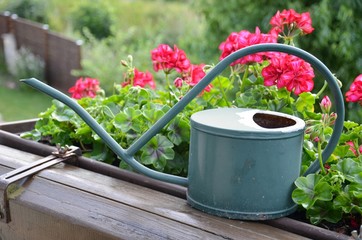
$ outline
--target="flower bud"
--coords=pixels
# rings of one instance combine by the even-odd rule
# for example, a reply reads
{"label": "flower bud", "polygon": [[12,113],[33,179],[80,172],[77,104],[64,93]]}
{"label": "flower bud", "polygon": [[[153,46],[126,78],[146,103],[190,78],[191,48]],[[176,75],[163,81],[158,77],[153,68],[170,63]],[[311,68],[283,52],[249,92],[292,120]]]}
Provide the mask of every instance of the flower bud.
{"label": "flower bud", "polygon": [[123,60],[120,61],[120,62],[122,66],[128,67],[128,65],[127,61]]}
{"label": "flower bud", "polygon": [[305,133],[305,134],[309,134],[313,132],[314,128],[313,126],[310,126],[306,128]]}
{"label": "flower bud", "polygon": [[334,125],[337,118],[337,114],[333,112],[330,114],[329,121],[329,125],[332,126]]}
{"label": "flower bud", "polygon": [[177,88],[181,88],[183,84],[183,82],[182,78],[179,77],[174,80],[174,84]]}
{"label": "flower bud", "polygon": [[128,55],[127,58],[128,62],[132,63],[133,61],[133,56],[132,55]]}
{"label": "flower bud", "polygon": [[324,96],[320,104],[320,105],[322,112],[327,113],[329,113],[331,108],[332,104],[328,96]]}

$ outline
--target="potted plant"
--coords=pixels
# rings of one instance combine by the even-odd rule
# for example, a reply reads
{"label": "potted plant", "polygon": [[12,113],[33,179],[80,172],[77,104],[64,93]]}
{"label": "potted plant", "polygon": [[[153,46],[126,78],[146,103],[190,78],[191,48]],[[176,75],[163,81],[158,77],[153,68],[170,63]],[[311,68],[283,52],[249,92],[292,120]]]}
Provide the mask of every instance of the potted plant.
{"label": "potted plant", "polygon": [[[223,76],[219,76],[195,99],[140,150],[135,155],[137,161],[155,170],[181,176],[187,176],[189,140],[190,136],[190,115],[204,109],[223,107],[255,108],[282,112],[303,118],[307,122],[303,150],[303,162],[301,176],[295,182],[296,187],[292,195],[293,200],[304,209],[305,216],[312,224],[327,225],[342,223],[340,230],[347,234],[361,225],[362,177],[362,156],[361,137],[362,125],[346,120],[343,132],[337,147],[327,162],[323,164],[321,154],[331,135],[333,125],[338,116],[333,111],[333,104],[325,93],[327,86],[325,82],[320,89],[314,89],[315,77],[314,70],[309,63],[295,56],[283,53],[263,52],[243,57],[232,63],[230,69]],[[122,147],[127,148],[185,95],[194,86],[200,81],[213,66],[204,64],[192,64],[184,51],[175,46],[173,48],[165,44],[161,44],[150,52],[154,70],[165,74],[163,81],[156,84],[150,72],[142,72],[133,66],[133,56],[121,61],[121,65],[126,68],[123,84],[114,86],[114,93],[106,96],[97,79],[88,77],[80,78],[69,91],[72,95]],[[123,168],[130,168],[113,153],[81,118],[65,105],[58,101],[54,101],[52,106],[40,115],[33,130],[22,134],[24,138],[64,145],[78,145],[83,151],[85,156]],[[293,46],[296,38],[312,32],[313,28],[309,13],[298,13],[291,9],[275,13],[270,21],[271,29],[268,33],[262,33],[257,27],[254,33],[245,30],[231,33],[227,39],[220,44],[221,55],[220,60],[240,49],[254,44],[282,42]],[[346,101],[362,103],[362,74],[355,79],[346,95]],[[320,171],[303,176],[304,172],[317,159],[320,163]],[[156,90],[158,84],[165,86]]]}

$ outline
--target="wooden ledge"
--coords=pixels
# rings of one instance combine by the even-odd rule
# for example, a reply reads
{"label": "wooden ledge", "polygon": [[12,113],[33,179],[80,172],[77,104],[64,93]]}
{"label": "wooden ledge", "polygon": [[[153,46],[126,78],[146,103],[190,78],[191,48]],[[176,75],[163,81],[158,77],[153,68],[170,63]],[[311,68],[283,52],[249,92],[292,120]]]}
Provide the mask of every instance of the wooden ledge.
{"label": "wooden ledge", "polygon": [[[190,207],[185,200],[174,196],[117,179],[99,174],[67,164],[60,164],[38,174],[34,177],[22,183],[21,187],[12,196],[10,200],[10,209],[12,220],[9,224],[1,223],[0,237],[7,240],[18,239],[35,239],[39,240],[60,239],[178,239],[307,239],[302,237],[262,223],[224,219],[203,213]],[[42,157],[1,145],[0,146],[0,174],[4,173]]]}

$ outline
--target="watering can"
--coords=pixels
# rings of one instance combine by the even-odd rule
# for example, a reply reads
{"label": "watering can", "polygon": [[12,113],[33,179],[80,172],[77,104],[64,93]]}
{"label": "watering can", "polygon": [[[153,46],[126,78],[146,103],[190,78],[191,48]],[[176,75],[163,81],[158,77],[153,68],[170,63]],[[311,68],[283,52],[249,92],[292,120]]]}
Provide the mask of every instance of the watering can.
{"label": "watering can", "polygon": [[[326,80],[334,97],[336,111],[338,115],[331,138],[322,154],[323,163],[330,156],[337,144],[343,128],[344,116],[344,106],[343,97],[335,78],[326,66],[314,56],[305,51],[295,47],[282,44],[270,43],[250,46],[237,51],[222,60],[196,85],[160,119],[127,149],[123,149],[77,102],[59,91],[33,78],[22,81],[64,103],[76,112],[120,158],[129,164],[134,170],[152,178],[179,185],[187,186],[187,201],[193,207],[210,214],[233,219],[250,220],[262,220],[278,218],[288,215],[295,211],[297,206],[291,199],[293,184],[300,174],[303,139],[305,124],[303,120],[297,117],[277,112],[254,109],[231,108],[219,109],[213,109],[197,112],[191,116],[191,133],[189,155],[189,169],[187,178],[163,173],[147,168],[134,159],[134,154],[139,150],[169,122],[217,76],[234,61],[242,57],[259,52],[282,52],[294,55],[305,60],[321,73]],[[306,174],[318,171],[320,162],[315,161],[306,172]]]}

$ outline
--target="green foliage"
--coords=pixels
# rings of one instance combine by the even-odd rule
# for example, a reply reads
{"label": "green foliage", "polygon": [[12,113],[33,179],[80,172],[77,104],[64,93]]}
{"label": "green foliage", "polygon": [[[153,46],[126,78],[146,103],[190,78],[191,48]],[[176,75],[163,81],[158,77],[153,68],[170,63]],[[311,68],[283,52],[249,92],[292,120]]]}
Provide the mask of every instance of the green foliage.
{"label": "green foliage", "polygon": [[[192,61],[197,62],[201,61],[208,50],[202,51],[201,45],[206,48],[202,43],[203,31],[203,26],[195,14],[187,8],[185,4],[171,2],[169,3],[159,2],[158,4],[142,1],[136,1],[134,2],[118,2],[117,7],[113,7],[111,13],[116,17],[112,25],[112,36],[107,38],[99,39],[95,38],[90,31],[84,31],[87,40],[83,46],[82,69],[72,72],[77,76],[90,76],[98,79],[107,93],[111,93],[113,89],[113,85],[123,82],[123,71],[119,60],[124,59],[131,54],[135,59],[134,64],[142,71],[153,68],[150,59],[150,50],[162,43],[176,44],[189,53],[188,56]],[[165,80],[158,74],[156,74],[157,82],[161,84]],[[178,15],[182,15],[184,18],[174,18]],[[109,2],[103,1],[110,8]],[[186,36],[193,36],[192,38],[184,37]],[[96,2],[94,5],[99,7]]]}
{"label": "green foliage", "polygon": [[332,163],[326,175],[316,174],[309,174],[308,176],[298,178],[295,182],[297,187],[293,192],[292,197],[295,202],[303,206],[307,211],[307,215],[313,224],[318,224],[323,220],[334,223],[339,222],[344,215],[358,214],[362,214],[362,195],[360,194],[362,189],[362,163],[361,158],[346,158],[338,160],[338,163]]}
{"label": "green foliage", "polygon": [[19,17],[28,19],[37,22],[42,23],[46,23],[48,20],[47,11],[46,13],[47,6],[47,2],[45,2],[41,0],[16,0],[9,2],[9,3],[6,8],[6,10],[7,10],[14,14],[17,14]]}
{"label": "green foliage", "polygon": [[[359,217],[362,213],[362,197],[360,193],[362,184],[362,156],[358,149],[362,142],[362,125],[347,120],[344,125],[344,130],[339,140],[339,143],[332,155],[328,160],[326,166],[326,173],[320,172],[300,177],[295,182],[296,188],[293,192],[292,197],[295,202],[307,210],[307,216],[313,224],[318,224],[325,221],[336,223],[343,219],[354,215]],[[305,138],[303,161],[303,172],[316,157],[318,151],[309,139],[311,137],[307,134]],[[330,128],[326,128],[320,135],[331,135]],[[353,144],[354,153],[350,146],[345,143],[351,141]]]}
{"label": "green foliage", "polygon": [[74,75],[79,76],[90,76],[99,80],[107,93],[111,93],[113,90],[113,85],[123,83],[123,70],[119,60],[126,58],[132,51],[135,59],[138,59],[134,62],[141,70],[150,68],[151,66],[149,59],[151,54],[143,49],[150,49],[156,45],[155,40],[149,37],[145,37],[146,33],[142,33],[138,30],[134,28],[130,28],[125,32],[118,32],[112,37],[101,40],[98,40],[89,35],[89,40],[83,47],[82,69],[73,72]]}
{"label": "green foliage", "polygon": [[27,78],[30,76],[38,79],[44,81],[45,79],[45,64],[43,59],[42,59],[38,56],[33,54],[29,49],[22,47],[18,50],[18,55],[16,61],[16,74],[15,78],[18,79],[22,79]]}
{"label": "green foliage", "polygon": [[112,35],[111,31],[112,21],[113,20],[109,10],[108,10],[106,5],[101,3],[103,1],[94,1],[90,2],[86,2],[80,5],[73,11],[72,16],[72,21],[74,30],[78,31],[82,34],[84,38],[88,38],[84,31],[87,29],[92,35],[98,39],[106,38]]}

